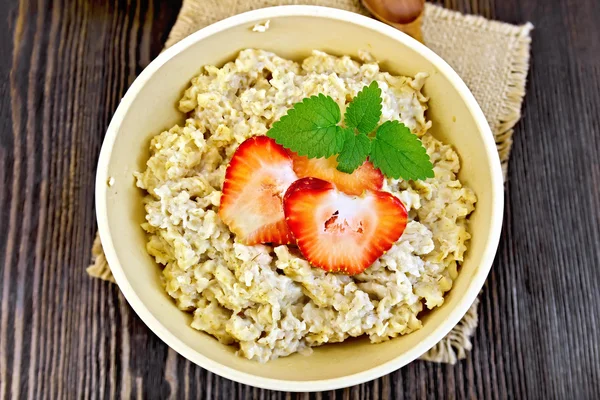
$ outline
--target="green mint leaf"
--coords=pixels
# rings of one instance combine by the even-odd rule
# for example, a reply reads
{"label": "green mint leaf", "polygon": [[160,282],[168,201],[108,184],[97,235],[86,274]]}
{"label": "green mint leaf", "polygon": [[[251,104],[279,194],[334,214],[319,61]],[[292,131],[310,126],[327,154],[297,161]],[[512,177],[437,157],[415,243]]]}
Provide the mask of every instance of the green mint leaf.
{"label": "green mint leaf", "polygon": [[410,129],[397,121],[387,121],[378,128],[374,139],[371,144],[370,161],[387,176],[396,179],[401,178],[405,180],[421,180],[434,177],[433,166],[426,151],[418,137],[410,132]]}
{"label": "green mint leaf", "polygon": [[293,151],[302,156],[313,158],[329,157],[340,152],[343,147],[345,137],[339,124],[341,120],[341,113],[338,105],[331,97],[320,94],[305,99],[293,106],[286,115],[272,125],[271,129],[267,132],[267,136],[272,138],[279,144]]}
{"label": "green mint leaf", "polygon": [[371,149],[371,140],[364,134],[355,135],[352,128],[347,128],[344,130],[346,137],[343,148],[337,158],[337,164],[338,162],[337,170],[350,174],[364,163]]}
{"label": "green mint leaf", "polygon": [[360,133],[369,134],[376,128],[382,113],[382,104],[381,91],[376,81],[373,81],[369,86],[365,86],[349,104],[344,115],[344,121],[346,126],[352,128],[356,128]]}

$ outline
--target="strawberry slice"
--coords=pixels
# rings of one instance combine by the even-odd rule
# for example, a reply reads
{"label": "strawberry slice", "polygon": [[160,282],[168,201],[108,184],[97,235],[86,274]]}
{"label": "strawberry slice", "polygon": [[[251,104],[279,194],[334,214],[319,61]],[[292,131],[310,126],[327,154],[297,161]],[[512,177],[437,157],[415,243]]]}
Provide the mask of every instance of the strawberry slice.
{"label": "strawberry slice", "polygon": [[242,243],[249,245],[261,243],[290,244],[294,241],[285,221],[282,202],[283,195],[292,182],[298,179],[292,168],[292,160],[284,148],[278,144],[272,139],[265,136],[257,136],[248,139],[241,144],[234,154],[226,171],[219,211],[219,216]]}
{"label": "strawberry slice", "polygon": [[294,163],[294,170],[299,178],[309,177],[313,177],[325,180],[334,183],[338,189],[348,194],[356,195],[360,195],[366,190],[380,190],[383,184],[384,176],[379,170],[375,168],[371,162],[367,161],[352,173],[348,174],[337,170],[337,162],[335,156],[327,158],[309,158],[290,152]]}
{"label": "strawberry slice", "polygon": [[351,196],[337,190],[332,183],[316,178],[302,178],[292,184],[288,189],[284,197],[284,210],[287,223],[295,238],[300,251],[311,264],[330,272],[341,272],[352,275],[364,271],[399,239],[405,228],[407,221],[407,212],[401,201],[390,193],[379,191],[367,191],[361,196]]}

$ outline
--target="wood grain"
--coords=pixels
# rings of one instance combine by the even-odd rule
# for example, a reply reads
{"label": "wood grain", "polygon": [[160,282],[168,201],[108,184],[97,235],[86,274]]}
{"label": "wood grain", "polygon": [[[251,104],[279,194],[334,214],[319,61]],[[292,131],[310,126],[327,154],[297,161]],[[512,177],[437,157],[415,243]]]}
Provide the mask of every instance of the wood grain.
{"label": "wood grain", "polygon": [[517,127],[506,192],[506,212],[501,244],[481,302],[480,322],[470,357],[454,366],[417,362],[381,379],[343,390],[322,393],[296,394],[262,390],[228,381],[195,366],[168,349],[134,314],[114,285],[88,278],[84,271],[95,230],[93,186],[96,161],[107,124],[122,95],[138,73],[158,54],[181,5],[176,1],[142,0],[0,0],[0,51],[0,354],[0,398],[75,399],[118,398],[226,399],[460,399],[467,398],[600,399],[600,227],[600,8],[595,0],[580,0],[576,6],[569,0],[454,0],[436,1],[447,7],[515,23],[531,21],[535,24],[532,65],[523,118]]}

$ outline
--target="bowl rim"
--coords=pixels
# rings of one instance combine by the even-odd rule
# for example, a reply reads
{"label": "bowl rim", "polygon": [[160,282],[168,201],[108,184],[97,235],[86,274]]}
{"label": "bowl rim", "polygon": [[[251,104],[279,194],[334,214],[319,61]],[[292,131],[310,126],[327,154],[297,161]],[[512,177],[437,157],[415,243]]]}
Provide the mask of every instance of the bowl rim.
{"label": "bowl rim", "polygon": [[[96,214],[99,233],[106,258],[118,286],[129,304],[146,325],[164,342],[178,353],[199,366],[223,377],[245,384],[271,390],[304,392],[331,390],[360,384],[388,374],[411,362],[434,346],[459,322],[473,303],[484,284],[494,259],[501,233],[504,203],[502,170],[493,135],[485,117],[473,95],[459,76],[444,60],[420,42],[394,28],[376,20],[353,12],[321,6],[291,5],[264,8],[239,14],[212,24],[190,35],[163,52],[150,63],[133,82],[118,106],[107,129],[98,161],[95,188]],[[488,242],[468,290],[459,301],[456,307],[449,312],[447,319],[422,341],[401,356],[370,369],[338,378],[308,381],[297,381],[266,378],[239,371],[212,360],[189,347],[164,327],[152,314],[142,302],[129,283],[120,263],[109,231],[106,199],[109,161],[119,128],[133,101],[147,80],[161,67],[173,57],[198,41],[232,27],[257,21],[290,16],[309,16],[348,22],[381,33],[399,42],[424,56],[448,79],[457,90],[472,114],[482,137],[487,155],[492,161],[489,166],[491,170],[492,212]]]}

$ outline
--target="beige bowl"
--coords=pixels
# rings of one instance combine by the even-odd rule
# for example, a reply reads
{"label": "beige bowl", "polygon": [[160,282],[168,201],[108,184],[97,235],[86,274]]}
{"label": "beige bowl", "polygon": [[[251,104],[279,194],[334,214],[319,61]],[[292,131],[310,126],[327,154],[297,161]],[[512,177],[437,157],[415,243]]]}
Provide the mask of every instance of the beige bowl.
{"label": "beige bowl", "polygon": [[[253,11],[224,20],[193,34],[158,56],[137,78],[122,100],[109,126],[99,159],[96,186],[97,219],[104,251],[117,283],[131,306],[152,331],[177,352],[202,367],[232,380],[269,389],[295,391],[318,391],[355,385],[387,374],[407,364],[428,350],[456,325],[476,298],[492,264],[500,235],[503,209],[503,188],[501,168],[493,137],[482,111],[464,83],[448,64],[427,48],[405,34],[367,17],[335,9],[305,6],[284,6]],[[462,159],[461,180],[475,191],[478,197],[476,209],[470,220],[470,230],[473,236],[466,258],[452,290],[447,294],[445,304],[424,316],[424,328],[408,335],[375,345],[364,338],[318,347],[310,357],[297,354],[262,364],[236,356],[233,347],[221,345],[213,337],[190,328],[191,316],[178,310],[160,284],[160,268],[145,251],[146,237],[139,224],[144,221],[143,194],[134,184],[133,172],[143,170],[147,158],[150,137],[185,119],[175,107],[189,81],[206,64],[221,65],[235,56],[243,48],[258,48],[273,51],[284,57],[298,60],[308,56],[314,48],[338,55],[358,56],[358,50],[367,49],[380,61],[383,69],[393,73],[411,75],[423,70],[431,74],[423,90],[431,98],[428,116],[433,122],[434,136],[455,146]],[[252,26],[270,19],[270,29],[263,33],[252,32]],[[109,178],[114,178],[114,185],[106,185]]]}

